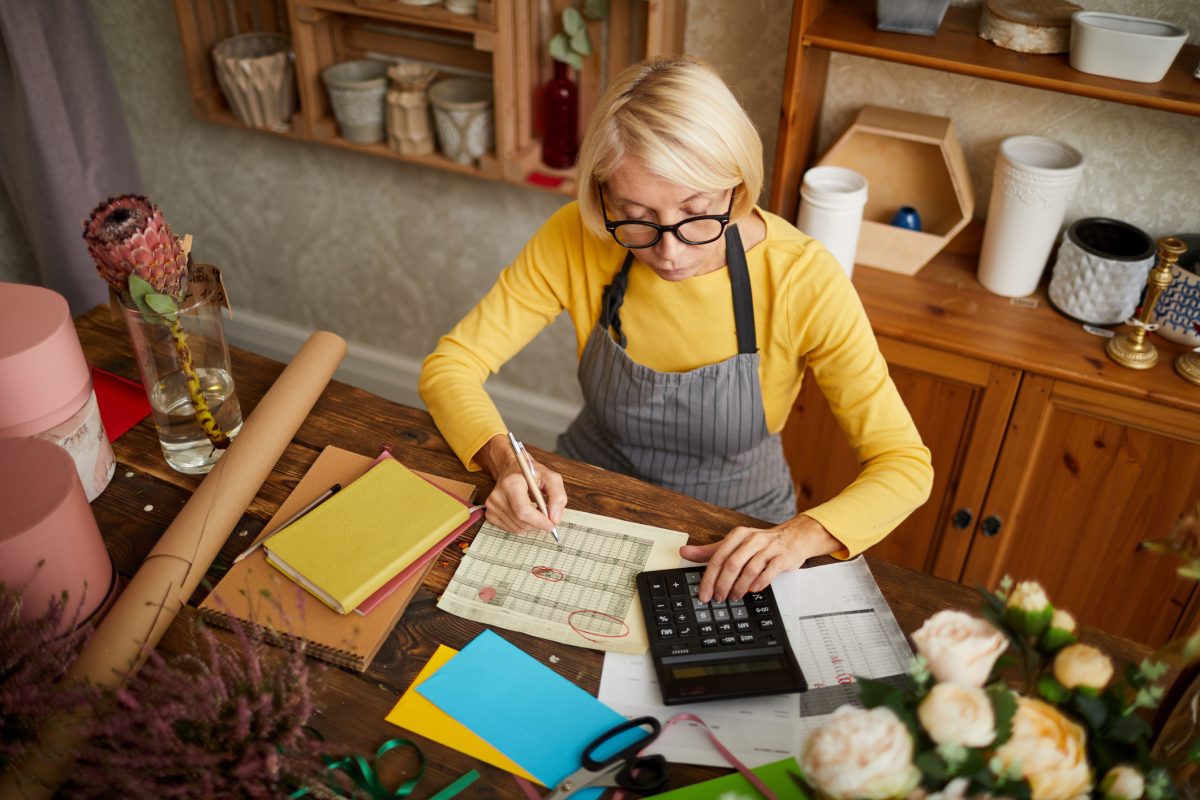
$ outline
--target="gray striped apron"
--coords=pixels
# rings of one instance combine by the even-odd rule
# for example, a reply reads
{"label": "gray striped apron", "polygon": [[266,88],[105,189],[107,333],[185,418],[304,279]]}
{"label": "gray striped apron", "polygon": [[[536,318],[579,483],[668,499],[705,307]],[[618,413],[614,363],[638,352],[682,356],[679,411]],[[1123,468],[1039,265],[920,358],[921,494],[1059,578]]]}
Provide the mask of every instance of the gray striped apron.
{"label": "gray striped apron", "polygon": [[582,411],[557,441],[557,452],[777,524],[796,516],[796,501],[779,434],[768,433],[761,390],[752,294],[743,247],[736,226],[728,227],[725,238],[739,353],[725,360],[685,372],[658,372],[634,361],[627,355],[619,315],[633,258],[630,250],[619,273],[603,293],[601,315],[586,344],[577,370],[585,402]]}

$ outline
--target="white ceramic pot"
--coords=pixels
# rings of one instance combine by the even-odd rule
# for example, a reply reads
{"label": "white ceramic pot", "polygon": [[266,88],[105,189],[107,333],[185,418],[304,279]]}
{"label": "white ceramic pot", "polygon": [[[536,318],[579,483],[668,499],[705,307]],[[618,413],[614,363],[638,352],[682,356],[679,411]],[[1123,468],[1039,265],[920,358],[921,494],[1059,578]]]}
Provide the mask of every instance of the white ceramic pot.
{"label": "white ceramic pot", "polygon": [[492,84],[486,80],[459,78],[452,78],[435,83],[429,90],[429,98],[434,110],[434,120],[442,153],[455,162],[463,164],[474,164],[493,148],[492,93]]}
{"label": "white ceramic pot", "polygon": [[858,172],[842,167],[823,166],[809,169],[804,175],[800,192],[801,201],[797,219],[797,227],[822,243],[839,262],[848,275],[852,275],[863,213],[868,197],[868,185],[866,179]]}
{"label": "white ceramic pot", "polygon": [[1049,299],[1060,311],[1075,319],[1097,325],[1112,325],[1122,323],[1134,313],[1141,291],[1145,287],[1147,275],[1155,260],[1155,246],[1150,237],[1138,228],[1121,221],[1101,218],[1084,218],[1068,226],[1059,249],[1048,290]]}
{"label": "white ceramic pot", "polygon": [[1069,63],[1074,69],[1087,73],[1139,82],[1154,83],[1162,80],[1188,37],[1188,31],[1180,26],[1156,20],[1120,14],[1092,11],[1077,11],[1072,15],[1071,40]]}
{"label": "white ceramic pot", "polygon": [[1054,243],[1057,239],[1068,203],[1080,179],[1084,165],[1084,156],[1073,147],[1049,138],[1034,136],[1016,136],[1001,141],[980,257],[978,276],[981,284],[990,291],[1003,296],[1022,297],[1033,293],[1037,287]]}
{"label": "white ceramic pot", "polygon": [[322,72],[322,78],[329,94],[332,110],[342,137],[356,143],[374,143],[383,141],[385,137],[384,109],[387,86],[387,64],[369,59],[362,59],[333,64]]}

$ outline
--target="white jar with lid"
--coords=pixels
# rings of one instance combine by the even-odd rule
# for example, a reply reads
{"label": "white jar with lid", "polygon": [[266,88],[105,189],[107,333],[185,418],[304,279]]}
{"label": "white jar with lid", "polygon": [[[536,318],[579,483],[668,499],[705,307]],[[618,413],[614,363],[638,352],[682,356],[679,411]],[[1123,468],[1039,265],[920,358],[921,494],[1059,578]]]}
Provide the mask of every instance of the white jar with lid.
{"label": "white jar with lid", "polygon": [[868,197],[868,188],[866,178],[855,171],[840,167],[822,166],[809,169],[804,175],[800,191],[801,202],[796,226],[822,243],[842,266],[848,276],[852,274],[863,213]]}

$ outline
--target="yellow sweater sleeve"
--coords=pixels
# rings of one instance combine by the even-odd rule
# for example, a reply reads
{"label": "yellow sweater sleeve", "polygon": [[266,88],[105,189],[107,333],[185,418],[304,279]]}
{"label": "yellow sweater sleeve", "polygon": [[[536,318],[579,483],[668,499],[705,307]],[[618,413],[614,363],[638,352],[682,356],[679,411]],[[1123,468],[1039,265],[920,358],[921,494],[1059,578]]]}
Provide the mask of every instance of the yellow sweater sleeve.
{"label": "yellow sweater sleeve", "polygon": [[791,325],[797,352],[805,355],[812,374],[862,466],[857,478],[834,498],[802,512],[816,520],[846,546],[838,557],[852,557],[882,539],[928,498],[933,476],[930,456],[892,380],[858,296],[836,262],[823,264],[824,250],[811,262],[814,267],[800,287],[792,286],[791,310],[811,309]]}
{"label": "yellow sweater sleeve", "polygon": [[566,235],[567,219],[561,210],[551,217],[524,247],[514,262],[502,271],[495,285],[454,328],[440,339],[433,352],[424,360],[418,386],[422,398],[442,434],[468,470],[479,470],[472,457],[493,436],[507,430],[496,407],[484,389],[484,382],[563,311],[567,291],[561,266],[569,262],[570,237]]}

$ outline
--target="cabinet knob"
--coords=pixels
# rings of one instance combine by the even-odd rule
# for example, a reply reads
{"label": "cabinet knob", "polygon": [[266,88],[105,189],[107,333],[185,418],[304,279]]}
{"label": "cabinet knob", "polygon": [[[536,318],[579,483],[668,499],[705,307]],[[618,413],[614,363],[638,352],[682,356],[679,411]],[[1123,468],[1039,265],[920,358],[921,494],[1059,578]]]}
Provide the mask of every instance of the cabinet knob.
{"label": "cabinet knob", "polygon": [[972,523],[974,519],[973,513],[970,509],[960,508],[952,516],[952,524],[955,529],[962,530],[967,529]]}
{"label": "cabinet knob", "polygon": [[1000,518],[995,515],[990,515],[982,521],[981,526],[983,535],[991,537],[996,535],[1000,532],[1002,525]]}

